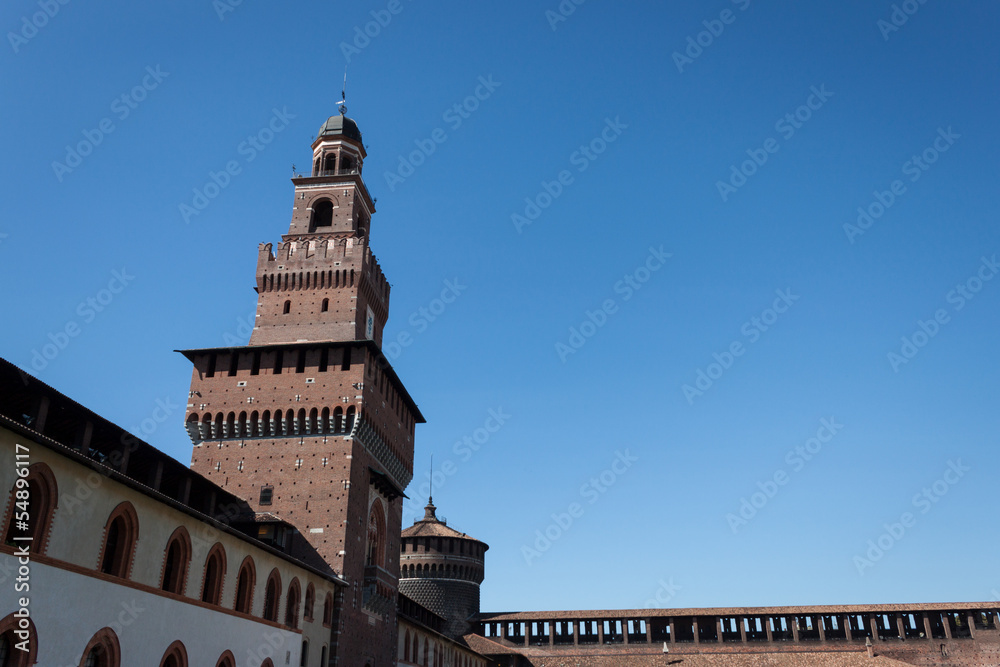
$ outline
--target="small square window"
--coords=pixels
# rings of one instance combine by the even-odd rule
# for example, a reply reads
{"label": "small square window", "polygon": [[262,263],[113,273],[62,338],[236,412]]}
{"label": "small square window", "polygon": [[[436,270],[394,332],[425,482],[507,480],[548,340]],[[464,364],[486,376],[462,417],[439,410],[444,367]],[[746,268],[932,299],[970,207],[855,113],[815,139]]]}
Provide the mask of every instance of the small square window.
{"label": "small square window", "polygon": [[272,503],[273,491],[273,487],[264,487],[260,489],[259,504],[262,505],[269,505]]}

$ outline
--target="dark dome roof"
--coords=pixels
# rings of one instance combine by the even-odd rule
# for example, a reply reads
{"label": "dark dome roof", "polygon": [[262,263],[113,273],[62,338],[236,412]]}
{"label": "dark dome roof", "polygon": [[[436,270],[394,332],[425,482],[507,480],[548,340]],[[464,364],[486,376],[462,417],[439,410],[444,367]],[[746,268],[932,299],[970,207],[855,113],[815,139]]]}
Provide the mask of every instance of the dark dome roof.
{"label": "dark dome roof", "polygon": [[363,143],[361,133],[355,121],[341,114],[330,117],[321,127],[318,133],[318,137],[337,135],[342,135],[359,143]]}

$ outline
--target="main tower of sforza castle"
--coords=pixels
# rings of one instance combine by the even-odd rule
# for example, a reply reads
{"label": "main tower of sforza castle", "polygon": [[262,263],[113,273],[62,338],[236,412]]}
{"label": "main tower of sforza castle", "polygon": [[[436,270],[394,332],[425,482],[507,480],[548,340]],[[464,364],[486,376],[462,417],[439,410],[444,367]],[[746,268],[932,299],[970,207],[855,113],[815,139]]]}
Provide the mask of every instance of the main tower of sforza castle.
{"label": "main tower of sforza castle", "polygon": [[[396,655],[396,615],[403,491],[412,477],[415,425],[425,420],[379,349],[389,309],[390,287],[369,245],[368,237],[375,206],[362,178],[365,150],[357,123],[341,114],[327,119],[314,142],[311,174],[294,177],[293,213],[288,230],[276,247],[267,242],[259,246],[255,288],[258,295],[254,328],[248,346],[183,351],[194,366],[186,423],[193,445],[192,468],[225,489],[247,500],[257,513],[259,539],[279,547],[314,566],[333,569],[351,584],[337,601],[330,656],[339,665],[392,665]],[[281,521],[296,527],[289,532]]]}

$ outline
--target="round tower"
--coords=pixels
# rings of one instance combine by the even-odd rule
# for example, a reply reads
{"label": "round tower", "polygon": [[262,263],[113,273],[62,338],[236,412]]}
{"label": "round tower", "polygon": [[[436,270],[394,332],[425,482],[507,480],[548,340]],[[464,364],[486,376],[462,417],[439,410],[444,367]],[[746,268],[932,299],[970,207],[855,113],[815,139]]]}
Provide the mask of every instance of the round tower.
{"label": "round tower", "polygon": [[399,592],[445,619],[444,633],[453,638],[460,637],[472,631],[472,620],[480,611],[480,585],[484,578],[484,558],[488,545],[448,526],[446,520],[437,518],[435,506],[430,498],[423,519],[415,521],[414,525],[402,531],[401,542]]}

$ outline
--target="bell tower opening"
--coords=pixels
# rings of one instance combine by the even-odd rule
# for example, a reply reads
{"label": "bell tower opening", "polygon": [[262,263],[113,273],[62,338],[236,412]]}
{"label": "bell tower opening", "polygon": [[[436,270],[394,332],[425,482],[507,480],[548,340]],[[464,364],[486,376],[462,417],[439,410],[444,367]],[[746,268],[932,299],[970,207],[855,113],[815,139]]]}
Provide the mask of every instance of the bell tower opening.
{"label": "bell tower opening", "polygon": [[309,229],[310,232],[315,232],[318,228],[331,227],[333,219],[333,203],[328,199],[323,199],[313,206]]}

